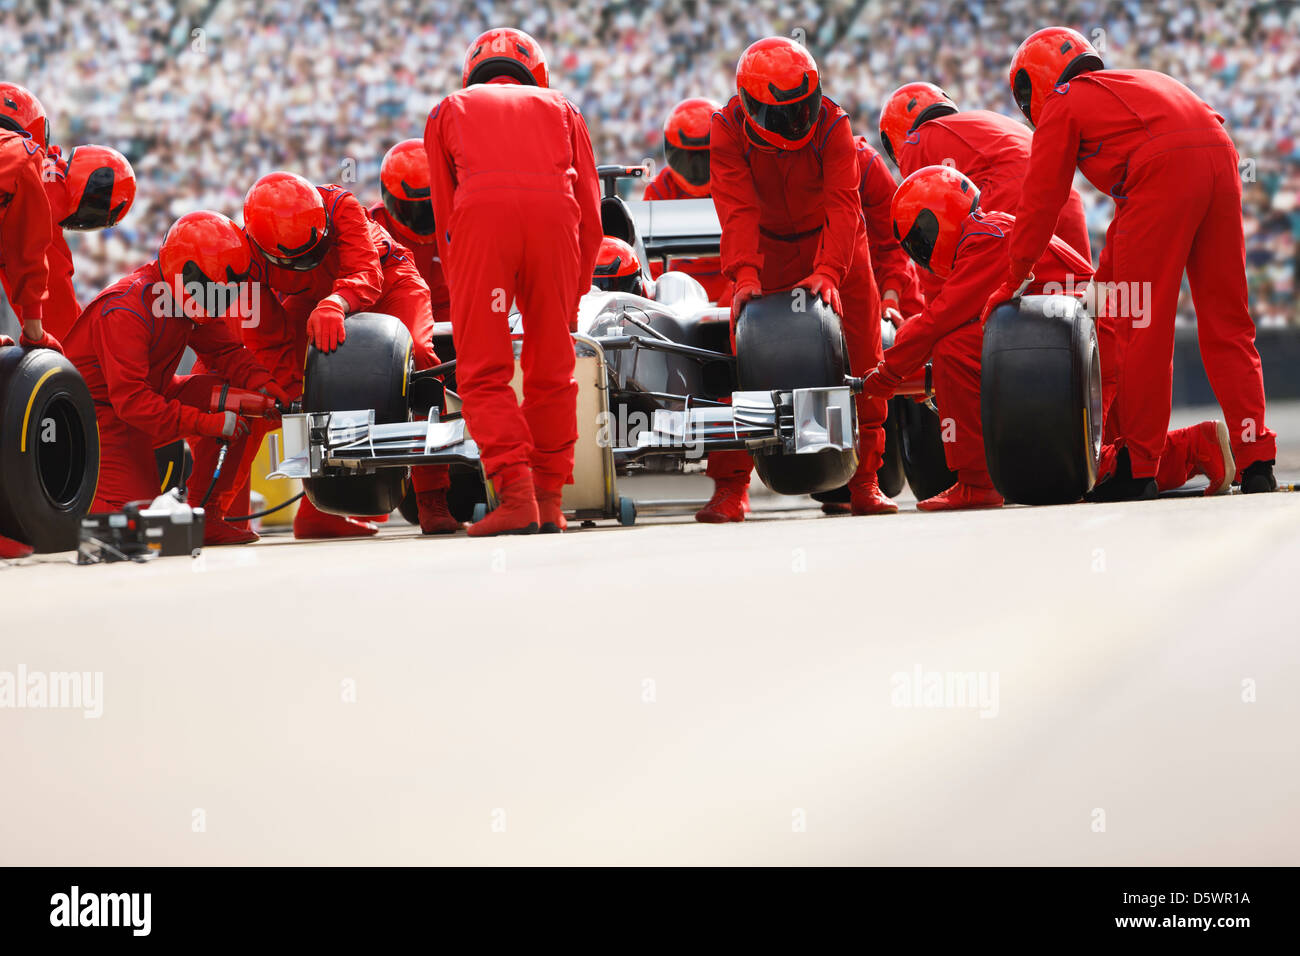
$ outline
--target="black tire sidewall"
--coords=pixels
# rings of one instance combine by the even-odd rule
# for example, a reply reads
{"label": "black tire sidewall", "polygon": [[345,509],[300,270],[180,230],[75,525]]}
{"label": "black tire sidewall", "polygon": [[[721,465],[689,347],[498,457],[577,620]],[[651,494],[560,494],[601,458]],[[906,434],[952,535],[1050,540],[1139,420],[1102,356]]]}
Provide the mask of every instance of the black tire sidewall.
{"label": "black tire sidewall", "polygon": [[1078,301],[1065,296],[1029,296],[995,308],[985,328],[981,376],[981,413],[988,470],[997,490],[1009,502],[1033,505],[1068,504],[1079,500],[1095,480],[1097,464],[1088,433],[1093,419],[1089,410],[1090,364],[1097,345],[1094,324]]}
{"label": "black tire sidewall", "polygon": [[[23,542],[44,553],[71,550],[78,546],[81,517],[88,513],[95,497],[99,465],[99,441],[93,401],[83,378],[64,356],[49,350],[24,350],[16,346],[0,349],[0,491],[0,533]],[[55,441],[76,442],[69,452],[69,466],[75,473],[64,476],[67,487],[63,502],[55,502],[47,492],[40,475],[41,444],[46,421],[54,412],[71,417],[72,434],[55,436]]]}

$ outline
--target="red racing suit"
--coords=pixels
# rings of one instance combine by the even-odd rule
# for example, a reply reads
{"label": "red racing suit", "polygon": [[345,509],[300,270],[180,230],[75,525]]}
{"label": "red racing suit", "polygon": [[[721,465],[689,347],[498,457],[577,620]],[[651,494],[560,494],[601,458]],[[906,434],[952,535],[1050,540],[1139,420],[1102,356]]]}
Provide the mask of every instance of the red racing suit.
{"label": "red racing suit", "polygon": [[378,203],[368,209],[368,216],[409,251],[416,267],[429,289],[432,310],[435,321],[449,321],[450,293],[434,236],[420,236],[413,233],[392,217],[382,203]]}
{"label": "red racing suit", "polygon": [[[721,307],[730,305],[732,283],[722,272],[721,259],[717,256],[670,258],[671,269],[693,276],[703,286],[710,301]],[[706,198],[691,195],[684,191],[666,165],[647,184],[642,198],[649,201]],[[652,277],[657,278],[663,271],[659,261],[649,263]]]}
{"label": "red racing suit", "polygon": [[1134,477],[1156,476],[1170,416],[1175,315],[1182,277],[1186,270],[1197,315],[1197,332],[1206,373],[1227,420],[1238,470],[1276,456],[1276,435],[1265,426],[1265,396],[1253,321],[1248,310],[1242,213],[1242,192],[1237,153],[1219,114],[1177,80],[1152,70],[1103,70],[1084,74],[1054,89],[1042,106],[1019,210],[1020,223],[1009,256],[1012,276],[1020,276],[1039,255],[1066,198],[1077,165],[1088,181],[1117,202],[1096,277],[1100,294],[1098,310],[1107,439],[1128,448]]}
{"label": "red racing suit", "polygon": [[[1033,134],[1023,123],[994,111],[974,110],[947,115],[930,120],[908,134],[898,151],[898,165],[904,178],[926,165],[951,165],[967,176],[980,191],[980,209],[985,212],[998,211],[1016,214],[1028,170]],[[1071,187],[1055,222],[1053,233],[1086,258],[1092,257],[1084,207],[1079,193]]]}
{"label": "red racing suit", "polygon": [[[347,312],[380,312],[398,317],[412,334],[414,367],[418,370],[439,364],[432,345],[433,323],[429,289],[416,268],[411,253],[368,216],[356,197],[339,186],[318,186],[328,214],[332,245],[317,268],[300,272],[273,265],[254,250],[254,280],[259,284],[258,311],[253,321],[239,323],[243,342],[270,371],[278,385],[294,399],[301,395],[308,342],[306,327],[308,316],[321,300],[334,293],[345,299]],[[275,422],[260,419],[251,421],[252,431],[247,438],[231,443],[225,468],[238,461],[237,478],[227,493],[219,494],[214,507],[224,514],[233,509],[245,515],[251,468],[266,433],[275,429]],[[219,446],[215,440],[203,439],[194,448],[194,487],[202,493],[215,467]],[[412,482],[417,492],[447,488],[450,479],[446,466],[420,466],[412,469]],[[300,508],[313,506],[306,498]]]}
{"label": "red racing suit", "polygon": [[44,168],[43,178],[51,210],[51,242],[46,254],[49,275],[43,322],[45,330],[59,339],[66,335],[82,310],[76,299],[74,283],[74,264],[71,252],[60,224],[70,213],[66,182],[67,163],[58,146],[50,146]]}
{"label": "red racing suit", "polygon": [[50,205],[42,180],[43,151],[28,138],[7,130],[0,130],[0,277],[7,297],[19,321],[42,320],[49,273],[47,254],[53,235]]}
{"label": "red racing suit", "polygon": [[891,291],[894,295],[903,318],[918,313],[924,306],[924,300],[916,266],[893,235],[892,201],[897,185],[883,158],[868,142],[866,136],[855,136],[854,141],[858,154],[859,192],[874,276],[883,301]]}
{"label": "red racing suit", "polygon": [[[885,370],[904,378],[932,359],[935,400],[943,423],[945,457],[949,468],[966,484],[990,488],[982,432],[980,395],[983,324],[978,319],[985,302],[1005,278],[1007,250],[1017,227],[1015,217],[1002,211],[968,216],[956,251],[952,272],[946,279],[938,279],[939,289],[921,313],[908,319],[896,334],[894,345],[884,355]],[[1077,288],[1081,294],[1092,278],[1092,263],[1055,235],[1033,269],[1035,280],[1025,294],[1040,294],[1046,282],[1060,288]]]}
{"label": "red racing suit", "polygon": [[[602,236],[599,187],[588,130],[579,111],[556,90],[509,84],[482,84],[447,95],[431,112],[424,132],[439,247],[452,291],[451,315],[458,359],[457,375],[467,425],[480,448],[484,470],[489,477],[530,464],[538,494],[556,494],[572,479],[573,447],[577,437],[575,355],[570,335],[581,295],[590,288]],[[524,399],[521,408],[510,385],[516,364],[507,320],[512,300],[517,300],[524,326],[521,355]]]}
{"label": "red racing suit", "polygon": [[[852,374],[861,375],[881,360],[880,300],[873,274],[860,198],[857,153],[846,112],[824,96],[811,140],[799,150],[781,150],[758,147],[745,132],[746,121],[738,96],[734,96],[720,112],[714,114],[711,130],[711,178],[714,203],[722,226],[721,253],[724,274],[734,281],[758,282],[764,293],[788,290],[816,271],[830,275],[837,284],[844,312],[841,317]],[[858,396],[860,463],[851,485],[874,478],[883,454],[887,401],[863,394]]]}
{"label": "red racing suit", "polygon": [[[272,376],[221,319],[197,324],[179,312],[155,259],[119,280],[90,303],[71,328],[63,342],[66,355],[82,375],[94,400],[100,440],[100,471],[93,511],[115,511],[131,501],[154,498],[161,492],[154,449],[180,439],[195,439],[200,416],[209,412],[213,386],[228,383],[242,388],[260,389]],[[212,374],[175,375],[186,346],[192,348]]]}

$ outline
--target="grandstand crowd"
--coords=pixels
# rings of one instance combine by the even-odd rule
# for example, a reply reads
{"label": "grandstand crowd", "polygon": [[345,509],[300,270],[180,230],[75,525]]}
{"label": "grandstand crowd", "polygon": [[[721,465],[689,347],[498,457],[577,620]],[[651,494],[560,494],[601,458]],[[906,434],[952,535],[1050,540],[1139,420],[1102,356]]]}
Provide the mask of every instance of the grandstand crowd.
{"label": "grandstand crowd", "polygon": [[[396,140],[420,136],[431,104],[459,86],[462,51],[473,36],[492,25],[518,25],[551,50],[552,85],[566,92],[586,115],[599,161],[661,160],[661,124],[671,105],[688,96],[729,97],[739,51],[760,36],[798,31],[823,65],[824,87],[874,142],[881,99],[903,82],[922,78],[942,85],[963,108],[987,108],[1020,118],[1007,90],[1006,68],[1016,44],[1047,23],[1069,23],[1097,43],[1109,66],[1159,69],[1185,82],[1222,113],[1242,155],[1248,268],[1254,317],[1259,325],[1300,324],[1294,291],[1300,264],[1300,4],[1199,0],[1074,0],[1065,4],[1022,0],[943,2],[939,0],[478,0],[103,0],[99,2],[0,0],[0,53],[4,76],[35,91],[50,112],[56,144],[101,143],[125,152],[139,177],[138,201],[121,227],[72,235],[79,298],[84,302],[152,254],[171,220],[198,207],[220,210],[238,219],[246,189],[259,175],[279,167],[352,188],[367,204],[378,197],[378,160]],[[1113,204],[1079,180],[1098,249]]]}

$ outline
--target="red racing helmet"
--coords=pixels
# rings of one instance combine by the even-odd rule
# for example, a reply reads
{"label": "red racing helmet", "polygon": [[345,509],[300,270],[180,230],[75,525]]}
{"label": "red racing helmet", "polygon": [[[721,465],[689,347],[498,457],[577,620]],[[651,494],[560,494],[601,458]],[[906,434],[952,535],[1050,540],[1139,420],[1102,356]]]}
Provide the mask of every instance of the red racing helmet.
{"label": "red racing helmet", "polygon": [[[215,302],[234,305],[228,286],[247,281],[252,271],[252,252],[244,232],[232,220],[218,213],[204,210],[187,214],[178,219],[167,232],[159,251],[158,260],[163,279],[170,288],[180,288],[180,303],[185,315],[199,323],[216,317],[207,313],[207,304]],[[204,301],[197,301],[192,295],[196,283],[203,287]],[[226,286],[227,290],[214,289],[213,286]]]}
{"label": "red racing helmet", "polygon": [[427,155],[422,140],[409,139],[398,143],[387,152],[382,160],[380,172],[381,194],[384,207],[395,221],[414,235],[419,237],[432,236],[436,229],[431,198],[430,174]]}
{"label": "red racing helmet", "polygon": [[10,129],[16,132],[29,134],[33,141],[43,149],[48,147],[50,124],[44,108],[38,99],[27,89],[17,84],[6,82],[0,82],[0,128]]}
{"label": "red racing helmet", "polygon": [[737,67],[736,83],[743,111],[754,134],[767,145],[788,150],[799,149],[810,141],[819,117],[822,95],[818,68],[811,54],[794,40],[783,37],[768,37],[754,43],[743,52]]}
{"label": "red racing helmet", "polygon": [[136,179],[132,166],[124,155],[109,147],[94,145],[82,145],[74,148],[67,158],[66,181],[69,214],[58,224],[63,228],[80,231],[100,229],[112,226],[121,221],[133,203],[136,193]]}
{"label": "red racing helmet", "polygon": [[463,69],[463,86],[467,87],[475,83],[510,82],[547,88],[550,84],[546,56],[540,45],[528,33],[509,27],[490,29],[479,36],[468,46]]}
{"label": "red racing helmet", "polygon": [[624,292],[640,295],[644,295],[640,263],[632,247],[625,241],[606,235],[602,240],[596,265],[593,271],[593,285],[604,291]]}
{"label": "red racing helmet", "polygon": [[1076,31],[1065,27],[1050,27],[1035,32],[1020,44],[1012,59],[1009,74],[1009,81],[1015,101],[1031,124],[1035,124],[1041,107],[1050,91],[1081,73],[1105,68],[1098,52],[1084,36]]}
{"label": "red racing helmet", "polygon": [[896,150],[904,141],[908,134],[930,119],[959,112],[957,105],[939,86],[924,82],[913,82],[901,86],[887,98],[879,118],[879,135],[883,149],[894,165],[898,165]]}
{"label": "red racing helmet", "polygon": [[722,109],[722,105],[706,98],[691,98],[678,103],[670,113],[664,125],[664,152],[670,175],[686,193],[697,197],[707,197],[710,193],[709,147],[712,114]]}
{"label": "red racing helmet", "polygon": [[949,275],[966,219],[978,209],[980,195],[978,188],[963,174],[951,166],[931,165],[919,169],[903,180],[895,193],[891,208],[894,235],[906,253],[919,265],[942,279]]}
{"label": "red racing helmet", "polygon": [[293,271],[308,271],[319,265],[329,248],[330,242],[328,217],[321,194],[312,184],[299,175],[283,171],[267,174],[256,181],[247,194],[244,206],[244,228],[252,244],[273,264]]}

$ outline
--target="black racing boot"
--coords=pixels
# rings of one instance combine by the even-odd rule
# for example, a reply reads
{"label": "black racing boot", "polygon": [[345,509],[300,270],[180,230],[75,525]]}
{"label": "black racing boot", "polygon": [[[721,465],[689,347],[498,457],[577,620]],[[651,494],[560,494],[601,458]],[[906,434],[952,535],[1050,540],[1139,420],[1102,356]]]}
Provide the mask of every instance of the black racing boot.
{"label": "black racing boot", "polygon": [[1085,497],[1087,502],[1100,503],[1154,499],[1157,495],[1157,485],[1154,477],[1142,478],[1133,478],[1130,457],[1127,448],[1122,448],[1117,452],[1115,471],[1109,476],[1095,486]]}
{"label": "black racing boot", "polygon": [[1265,461],[1257,461],[1248,466],[1242,473],[1241,486],[1241,493],[1246,494],[1277,491],[1277,484],[1273,470],[1275,459]]}

